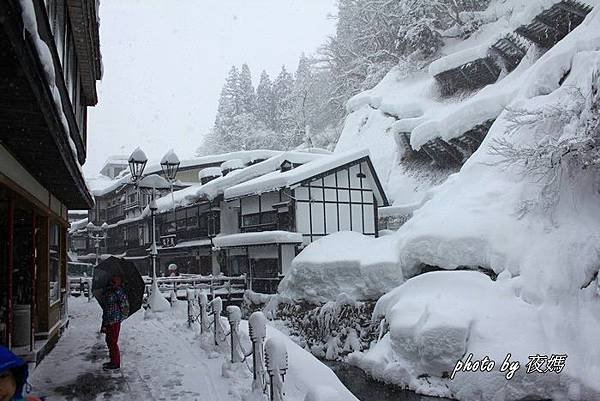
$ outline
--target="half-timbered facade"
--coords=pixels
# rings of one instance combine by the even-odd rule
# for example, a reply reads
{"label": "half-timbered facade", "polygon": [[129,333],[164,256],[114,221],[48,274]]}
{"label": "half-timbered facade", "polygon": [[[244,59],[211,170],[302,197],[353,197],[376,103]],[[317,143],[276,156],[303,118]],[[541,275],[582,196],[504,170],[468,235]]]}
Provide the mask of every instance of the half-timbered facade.
{"label": "half-timbered facade", "polygon": [[245,266],[245,272],[254,289],[261,292],[274,292],[281,277],[288,272],[294,257],[304,246],[329,234],[340,231],[356,231],[365,235],[378,236],[377,217],[378,207],[389,205],[367,151],[346,154],[326,156],[301,165],[296,165],[291,161],[284,159],[278,170],[227,189],[223,194],[227,210],[237,210],[239,234],[229,235],[225,233],[214,240],[215,246],[225,253],[225,257],[236,260],[226,265],[231,270],[230,264]]}
{"label": "half-timbered facade", "polygon": [[81,165],[86,161],[87,107],[97,104],[96,82],[102,76],[98,34],[97,3],[93,0],[5,0],[0,3],[0,344],[8,346],[31,361],[38,361],[52,346],[68,322],[66,278],[68,209],[89,209],[93,204],[92,196],[88,190],[81,172]]}

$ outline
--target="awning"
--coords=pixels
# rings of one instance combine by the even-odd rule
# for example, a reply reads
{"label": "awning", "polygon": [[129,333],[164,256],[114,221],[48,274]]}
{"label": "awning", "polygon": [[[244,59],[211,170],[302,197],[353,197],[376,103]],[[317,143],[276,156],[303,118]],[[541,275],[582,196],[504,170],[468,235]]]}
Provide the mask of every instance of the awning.
{"label": "awning", "polygon": [[283,244],[299,244],[303,242],[302,234],[294,232],[282,231],[269,231],[246,233],[234,234],[214,237],[213,242],[215,247],[222,248],[244,247],[249,246]]}

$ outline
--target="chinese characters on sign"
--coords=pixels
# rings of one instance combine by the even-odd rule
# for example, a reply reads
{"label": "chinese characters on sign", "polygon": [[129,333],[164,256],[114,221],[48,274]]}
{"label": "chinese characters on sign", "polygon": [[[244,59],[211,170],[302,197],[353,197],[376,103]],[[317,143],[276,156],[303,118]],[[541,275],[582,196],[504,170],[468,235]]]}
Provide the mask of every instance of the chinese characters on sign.
{"label": "chinese characters on sign", "polygon": [[[558,354],[544,355],[536,354],[528,356],[529,361],[526,365],[526,374],[539,373],[544,373],[553,372],[557,374],[561,373],[566,364],[567,354]],[[457,372],[491,372],[496,365],[495,361],[486,356],[479,360],[473,360],[473,354],[470,352],[465,360],[458,360],[455,365],[452,373],[449,379],[453,380]],[[499,371],[505,374],[506,380],[511,380],[520,367],[520,361],[511,361],[511,354],[508,353],[500,366]]]}
{"label": "chinese characters on sign", "polygon": [[163,236],[160,237],[162,247],[164,248],[175,247],[176,245],[176,235],[174,234],[171,235]]}

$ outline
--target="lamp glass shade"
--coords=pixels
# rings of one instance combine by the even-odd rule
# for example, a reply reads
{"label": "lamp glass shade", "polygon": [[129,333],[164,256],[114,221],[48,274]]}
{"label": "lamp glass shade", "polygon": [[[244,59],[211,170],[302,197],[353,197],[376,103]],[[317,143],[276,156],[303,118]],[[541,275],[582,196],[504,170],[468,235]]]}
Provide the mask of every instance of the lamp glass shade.
{"label": "lamp glass shade", "polygon": [[168,180],[173,181],[175,178],[180,164],[178,163],[173,164],[169,163],[164,163],[166,164],[161,164],[161,167],[163,172],[165,176]]}
{"label": "lamp glass shade", "polygon": [[144,152],[138,147],[133,152],[129,157],[128,162],[131,174],[133,180],[139,179],[142,175],[145,168],[147,162],[147,158]]}
{"label": "lamp glass shade", "polygon": [[165,177],[170,181],[174,180],[177,174],[180,165],[180,161],[179,159],[172,149],[162,158],[162,159],[160,164]]}

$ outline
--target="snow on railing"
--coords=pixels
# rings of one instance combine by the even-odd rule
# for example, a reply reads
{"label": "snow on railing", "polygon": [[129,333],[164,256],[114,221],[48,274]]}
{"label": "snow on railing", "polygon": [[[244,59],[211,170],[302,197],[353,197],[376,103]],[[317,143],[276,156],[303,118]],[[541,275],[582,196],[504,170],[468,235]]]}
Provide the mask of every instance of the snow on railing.
{"label": "snow on railing", "polygon": [[265,356],[267,369],[270,379],[270,401],[283,401],[284,392],[283,391],[284,378],[288,368],[288,356],[285,344],[279,338],[269,338],[265,345]]}
{"label": "snow on railing", "polygon": [[263,346],[266,336],[266,324],[267,320],[265,316],[262,312],[258,311],[252,314],[248,320],[249,329],[249,333],[252,343],[253,367],[253,384],[252,386],[254,390],[265,389],[264,370],[264,350]]}
{"label": "snow on railing", "polygon": [[221,319],[221,314],[223,306],[221,297],[215,297],[210,303],[212,306],[213,324],[214,344],[217,346],[224,342],[228,334],[229,333],[225,333],[225,329],[222,324]]}
{"label": "snow on railing", "polygon": [[236,363],[243,362],[245,357],[243,354],[239,337],[239,325],[243,316],[239,307],[234,305],[231,305],[226,308],[228,315],[228,319],[230,326],[231,354],[231,362]]}
{"label": "snow on railing", "polygon": [[[219,296],[209,302],[207,293],[190,290],[187,293],[188,328],[195,321],[199,322],[201,334],[207,333],[208,329],[213,325],[212,338],[216,347],[222,345],[226,338],[230,336],[230,343],[231,363],[245,363],[250,356],[254,357],[251,370],[253,374],[252,390],[264,393],[268,392],[270,401],[283,401],[284,391],[283,392],[284,378],[288,368],[288,356],[286,346],[281,340],[274,338],[267,339],[267,319],[262,312],[254,312],[248,320],[248,329],[253,348],[249,351],[245,350],[240,339],[239,328],[242,318],[242,312],[238,306],[230,305],[226,308],[229,330],[222,325],[221,317],[223,302]],[[209,316],[214,317],[209,324]],[[269,378],[267,383],[267,373]]]}

